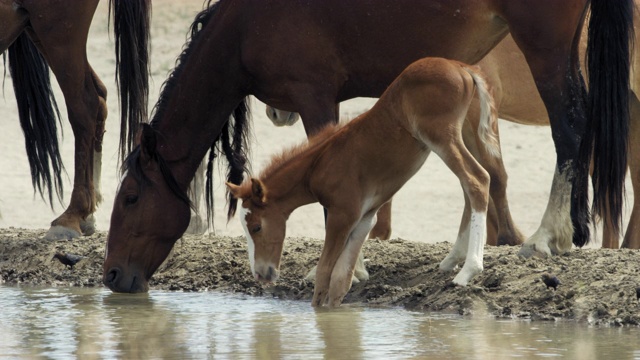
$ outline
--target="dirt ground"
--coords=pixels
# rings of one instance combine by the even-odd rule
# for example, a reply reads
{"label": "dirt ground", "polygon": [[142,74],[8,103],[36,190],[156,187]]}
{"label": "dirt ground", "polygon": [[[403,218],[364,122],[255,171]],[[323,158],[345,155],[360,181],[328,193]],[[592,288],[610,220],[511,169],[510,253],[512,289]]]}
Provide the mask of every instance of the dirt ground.
{"label": "dirt ground", "polygon": [[[364,251],[371,280],[354,285],[345,299],[345,303],[399,306],[414,310],[454,312],[468,316],[486,316],[539,320],[566,320],[599,325],[640,326],[640,306],[635,289],[640,286],[640,252],[635,250],[575,249],[568,254],[547,259],[536,258],[524,259],[517,256],[518,247],[485,247],[484,270],[467,288],[450,286],[453,275],[440,273],[437,266],[450,249],[451,243],[426,244],[397,239],[388,241],[366,241]],[[308,270],[317,262],[323,241],[309,238],[288,238],[285,244],[280,280],[274,285],[264,285],[254,281],[250,274],[245,241],[242,237],[205,236],[186,236],[177,243],[172,254],[151,279],[151,289],[186,291],[225,291],[311,302],[313,283],[303,280]],[[72,241],[47,242],[40,240],[45,231],[11,228],[0,229],[0,273],[4,284],[38,286],[101,286],[101,275],[106,233],[101,233]],[[52,258],[57,251],[85,256],[72,270]],[[541,280],[543,273],[555,274],[561,283],[556,291],[547,288]]]}

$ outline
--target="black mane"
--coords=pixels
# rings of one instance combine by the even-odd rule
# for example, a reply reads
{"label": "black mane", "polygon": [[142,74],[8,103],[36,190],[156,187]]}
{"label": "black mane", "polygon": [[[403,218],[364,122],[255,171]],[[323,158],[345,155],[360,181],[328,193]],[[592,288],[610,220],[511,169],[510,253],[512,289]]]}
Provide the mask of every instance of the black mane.
{"label": "black mane", "polygon": [[189,37],[186,43],[183,47],[183,50],[176,60],[176,66],[162,86],[159,98],[152,111],[151,121],[151,125],[160,121],[167,107],[171,95],[174,91],[176,84],[184,69],[186,61],[192,53],[192,49],[199,39],[200,32],[209,22],[211,18],[215,15],[219,2],[209,5],[212,0],[209,0],[205,9],[196,15],[194,22],[190,25]]}
{"label": "black mane", "polygon": [[[240,184],[248,167],[247,155],[249,130],[250,112],[246,99],[240,102],[223,126],[221,131],[216,137],[211,139],[210,151],[207,166],[205,192],[207,215],[209,224],[213,225],[213,176],[212,165],[214,158],[223,158],[228,162],[227,181],[236,184]],[[156,129],[167,109],[169,101],[177,87],[177,83],[186,66],[187,59],[192,55],[195,45],[199,41],[201,32],[215,15],[220,5],[224,0],[211,4],[211,0],[206,2],[206,9],[200,12],[196,17],[190,28],[190,37],[176,61],[176,66],[164,83],[158,100],[152,111],[151,127]],[[131,170],[133,175],[140,183],[149,181],[140,168],[139,161],[140,151],[137,147],[126,160],[122,170]],[[161,157],[158,158],[163,175],[171,189],[179,198],[191,204],[186,193],[178,187],[175,179]],[[234,215],[237,207],[237,201],[228,193],[228,219]]]}

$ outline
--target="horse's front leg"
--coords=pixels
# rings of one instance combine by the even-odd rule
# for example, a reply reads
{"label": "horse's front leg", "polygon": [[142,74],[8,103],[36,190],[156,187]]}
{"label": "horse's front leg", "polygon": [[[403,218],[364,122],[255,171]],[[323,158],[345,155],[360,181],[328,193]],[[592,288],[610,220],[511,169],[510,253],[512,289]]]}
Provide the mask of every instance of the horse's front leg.
{"label": "horse's front leg", "polygon": [[356,226],[358,217],[344,212],[333,211],[329,211],[327,217],[325,243],[317,266],[316,275],[316,280],[312,302],[313,307],[320,307],[330,301],[329,297],[332,279],[332,274],[344,249],[351,233]]}
{"label": "horse's front leg", "polygon": [[371,228],[375,212],[372,212],[364,217],[356,226],[349,236],[343,250],[338,259],[331,274],[330,289],[329,288],[328,302],[330,307],[338,307],[342,302],[344,297],[350,289],[358,261],[362,260],[362,246]]}

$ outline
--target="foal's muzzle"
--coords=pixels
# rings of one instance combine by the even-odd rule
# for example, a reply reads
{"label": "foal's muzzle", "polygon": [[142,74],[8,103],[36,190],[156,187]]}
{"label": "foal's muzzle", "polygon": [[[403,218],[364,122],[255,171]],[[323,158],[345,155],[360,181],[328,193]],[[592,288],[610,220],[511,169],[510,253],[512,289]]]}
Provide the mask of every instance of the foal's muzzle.
{"label": "foal's muzzle", "polygon": [[259,281],[266,282],[275,282],[279,277],[279,270],[275,269],[274,265],[266,265],[264,266],[256,266],[254,274],[255,279]]}

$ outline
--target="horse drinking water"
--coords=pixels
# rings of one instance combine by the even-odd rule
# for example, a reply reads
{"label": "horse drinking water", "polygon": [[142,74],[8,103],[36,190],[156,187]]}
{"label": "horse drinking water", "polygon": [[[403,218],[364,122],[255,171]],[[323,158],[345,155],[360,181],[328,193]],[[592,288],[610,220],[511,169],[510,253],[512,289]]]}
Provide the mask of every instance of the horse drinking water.
{"label": "horse drinking water", "polygon": [[[565,184],[558,210],[550,220],[565,219],[541,237],[528,239],[524,246],[544,255],[564,253],[574,243],[581,247],[589,239],[586,196],[589,155],[593,153],[598,186],[594,191],[594,199],[613,201],[609,207],[614,222],[620,211],[621,188],[626,162],[628,71],[628,48],[633,0],[550,0],[528,1],[498,0],[395,0],[392,6],[386,2],[363,0],[312,0],[304,1],[220,0],[197,16],[192,26],[191,39],[163,89],[150,125],[144,128],[139,147],[131,152],[125,164],[126,173],[114,201],[103,269],[103,283],[115,292],[139,292],[148,290],[148,281],[188,226],[190,201],[185,192],[207,151],[229,160],[228,181],[239,184],[248,163],[245,154],[248,121],[246,99],[249,94],[274,107],[300,113],[307,133],[311,135],[338,119],[336,103],[358,96],[378,97],[411,62],[427,56],[448,58],[468,63],[476,63],[510,32],[525,55],[548,113],[557,153],[557,167]],[[588,98],[580,73],[577,51],[584,18],[590,7],[589,58],[603,63],[589,62],[590,90],[593,95]],[[503,238],[518,238],[507,225],[499,229]],[[229,200],[229,215],[235,213],[236,201]],[[578,151],[585,128],[584,146]]]}
{"label": "horse drinking water", "polygon": [[242,200],[240,217],[247,236],[252,273],[259,280],[275,281],[278,276],[287,218],[297,207],[319,201],[327,210],[325,245],[317,267],[313,306],[338,306],[349,289],[361,248],[378,209],[384,204],[421,168],[431,151],[439,155],[461,182],[465,199],[472,211],[463,215],[458,238],[451,252],[440,264],[440,270],[451,271],[464,260],[464,266],[452,281],[456,284],[465,285],[483,269],[482,258],[485,239],[489,184],[489,175],[468,151],[460,133],[476,88],[481,104],[481,120],[477,130],[487,150],[495,156],[500,156],[494,131],[497,121],[492,97],[482,76],[463,63],[439,58],[425,58],[412,64],[392,83],[372,109],[343,126],[330,126],[304,144],[275,158],[258,179],[254,178],[240,185],[227,184],[233,196]]}

